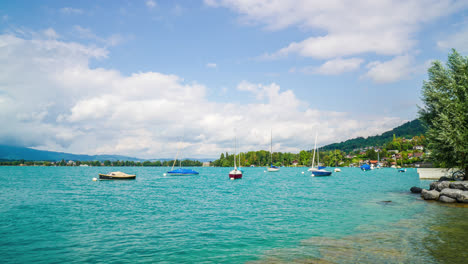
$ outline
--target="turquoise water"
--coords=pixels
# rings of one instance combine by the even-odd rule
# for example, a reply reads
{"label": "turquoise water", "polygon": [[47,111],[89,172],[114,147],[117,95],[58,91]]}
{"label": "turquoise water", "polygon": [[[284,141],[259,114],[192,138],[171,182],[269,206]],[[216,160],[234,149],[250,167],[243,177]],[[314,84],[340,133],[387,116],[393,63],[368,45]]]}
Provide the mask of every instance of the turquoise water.
{"label": "turquoise water", "polygon": [[[423,201],[416,195],[409,194],[408,189],[413,186],[428,187],[429,181],[420,181],[414,169],[409,169],[407,173],[398,173],[393,168],[363,172],[356,168],[345,168],[329,177],[312,177],[302,168],[283,168],[278,173],[265,173],[263,168],[245,168],[243,180],[230,181],[228,177],[229,168],[196,168],[200,176],[162,176],[169,168],[44,167],[0,167],[0,255],[3,263],[76,263],[80,262],[107,263],[133,263],[137,262],[188,263],[296,262],[321,259],[339,263],[372,262],[383,260],[387,262],[437,263],[446,261],[437,257],[437,241],[425,242],[427,237],[435,232],[444,232],[430,227],[442,225],[430,215],[435,211],[461,217],[467,216],[468,208],[453,208]],[[113,170],[137,175],[136,181],[91,181],[100,173]],[[371,253],[363,249],[377,246]]]}

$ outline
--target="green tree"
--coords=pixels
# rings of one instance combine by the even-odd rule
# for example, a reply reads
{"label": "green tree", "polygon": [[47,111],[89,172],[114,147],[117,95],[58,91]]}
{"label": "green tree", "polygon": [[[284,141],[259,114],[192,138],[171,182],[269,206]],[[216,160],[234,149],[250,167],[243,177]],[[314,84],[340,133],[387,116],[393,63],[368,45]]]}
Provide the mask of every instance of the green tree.
{"label": "green tree", "polygon": [[427,125],[428,129],[427,135],[428,147],[431,151],[431,158],[445,167],[453,168],[457,167],[465,171],[465,178],[468,174],[468,157],[467,153],[468,149],[468,57],[464,57],[454,50],[448,57],[448,61],[446,67],[439,61],[435,61],[428,70],[428,74],[429,80],[424,82],[422,90],[422,100],[424,105],[419,112],[421,120]]}

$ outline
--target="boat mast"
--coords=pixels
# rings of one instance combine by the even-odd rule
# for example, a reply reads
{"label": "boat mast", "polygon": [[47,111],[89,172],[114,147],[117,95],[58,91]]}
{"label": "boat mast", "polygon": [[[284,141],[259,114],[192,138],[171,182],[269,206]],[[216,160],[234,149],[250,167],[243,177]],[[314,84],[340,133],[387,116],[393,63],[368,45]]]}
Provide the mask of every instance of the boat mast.
{"label": "boat mast", "polygon": [[315,153],[316,149],[317,135],[317,131],[316,134],[314,146],[314,149],[312,161],[312,169],[314,167]]}
{"label": "boat mast", "polygon": [[173,164],[171,170],[173,170],[177,160],[179,154],[180,148],[180,142],[179,145],[177,153]]}
{"label": "boat mast", "polygon": [[236,147],[237,141],[236,140],[237,140],[235,136],[235,146],[234,159],[234,170],[237,170],[236,161]]}
{"label": "boat mast", "polygon": [[270,161],[271,167],[273,165],[272,162],[272,128],[271,130],[271,135],[270,150],[270,155],[271,155],[270,159],[271,163]]}

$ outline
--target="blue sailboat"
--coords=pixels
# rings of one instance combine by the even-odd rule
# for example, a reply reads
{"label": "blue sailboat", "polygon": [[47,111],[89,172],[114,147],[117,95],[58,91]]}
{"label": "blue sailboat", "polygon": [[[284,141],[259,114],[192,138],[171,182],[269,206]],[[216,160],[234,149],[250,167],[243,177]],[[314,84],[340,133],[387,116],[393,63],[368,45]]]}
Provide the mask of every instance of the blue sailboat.
{"label": "blue sailboat", "polygon": [[181,161],[179,161],[179,168],[174,170],[174,167],[175,165],[179,154],[180,148],[178,150],[172,167],[170,172],[169,170],[167,173],[168,175],[181,176],[197,175],[200,174],[196,171],[191,169],[181,168]]}
{"label": "blue sailboat", "polygon": [[319,151],[317,151],[317,168],[314,167],[315,154],[316,150],[317,135],[316,133],[314,148],[313,156],[312,161],[312,167],[307,171],[311,171],[312,175],[310,176],[329,176],[333,173],[329,171],[326,171],[324,166],[319,166]]}
{"label": "blue sailboat", "polygon": [[361,165],[360,167],[362,171],[366,171],[371,170],[371,169],[370,165],[366,164]]}

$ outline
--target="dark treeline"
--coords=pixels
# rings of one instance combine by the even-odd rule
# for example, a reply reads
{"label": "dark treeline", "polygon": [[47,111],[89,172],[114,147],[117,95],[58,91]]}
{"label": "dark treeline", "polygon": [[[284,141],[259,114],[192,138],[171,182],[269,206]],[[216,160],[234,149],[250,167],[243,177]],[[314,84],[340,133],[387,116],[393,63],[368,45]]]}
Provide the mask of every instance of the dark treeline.
{"label": "dark treeline", "polygon": [[349,152],[355,149],[374,146],[382,146],[386,144],[392,140],[394,136],[404,138],[410,138],[421,135],[421,134],[425,134],[427,129],[424,127],[419,119],[417,119],[406,123],[382,134],[377,136],[371,136],[367,138],[360,137],[353,139],[347,140],[343,142],[330,144],[321,148],[324,150],[331,150],[338,149],[347,152]]}
{"label": "dark treeline", "polygon": [[[174,164],[174,160],[170,161],[145,161],[141,162],[129,161],[111,161],[107,160],[102,162],[100,161],[67,161],[63,160],[55,162],[53,161],[36,161],[14,160],[15,161],[6,160],[0,161],[0,166],[18,166],[22,165],[29,166],[78,166],[82,165],[95,166],[118,166],[135,167],[133,166],[142,167],[146,167],[171,166]],[[194,160],[190,160],[177,160],[176,165],[177,166],[193,167],[202,166],[202,162]]]}
{"label": "dark treeline", "polygon": [[[319,149],[320,164],[327,166],[341,166],[358,165],[369,160],[376,160],[381,159],[385,165],[389,166],[398,159],[398,164],[405,164],[407,165],[422,161],[422,155],[416,155],[415,153],[423,154],[423,150],[414,148],[419,145],[424,148],[427,144],[424,135],[417,136],[407,139],[393,135],[393,139],[383,144],[364,148],[360,148],[346,152],[339,149],[331,150]],[[303,150],[298,153],[288,153],[274,152],[272,155],[273,165],[280,166],[311,166],[313,153],[312,151]],[[246,167],[253,165],[256,166],[269,166],[271,162],[270,159],[270,151],[261,150],[237,154],[236,159],[238,165],[240,160],[241,166]],[[222,153],[219,158],[210,165],[218,167],[232,167],[234,163],[234,154]],[[398,153],[395,158],[395,153]]]}

